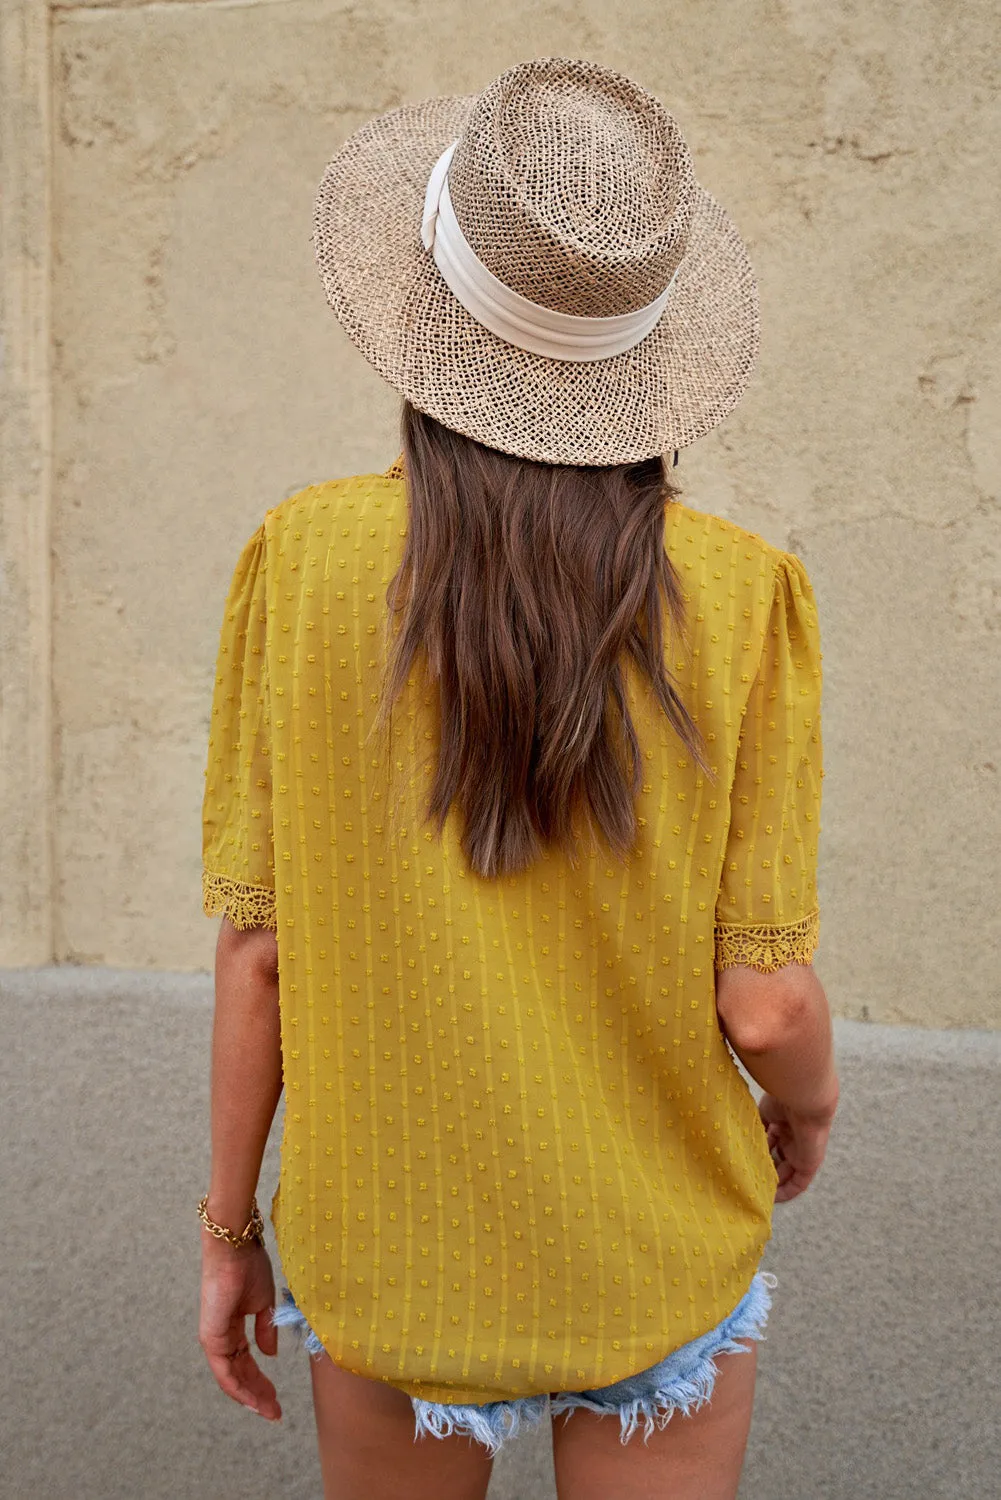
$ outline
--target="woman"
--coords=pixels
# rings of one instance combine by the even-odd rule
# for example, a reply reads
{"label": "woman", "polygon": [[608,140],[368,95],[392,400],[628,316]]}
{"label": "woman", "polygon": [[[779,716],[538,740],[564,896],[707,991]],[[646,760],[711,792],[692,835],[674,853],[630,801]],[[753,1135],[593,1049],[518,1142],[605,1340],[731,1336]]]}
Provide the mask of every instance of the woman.
{"label": "woman", "polygon": [[[588,63],[541,58],[509,70],[478,96],[405,106],[359,130],[328,165],[316,202],[314,246],[330,304],[364,354],[403,395],[403,456],[389,471],[312,486],[272,509],[239,558],[222,631],[204,809],[205,910],[221,913],[213,1058],[212,1173],[205,1200],[201,1341],[222,1390],[272,1420],[281,1415],[275,1392],[250,1353],[243,1320],[254,1315],[258,1349],[276,1352],[276,1322],[298,1327],[309,1349],[325,1496],[458,1500],[485,1495],[493,1453],[522,1426],[552,1417],[559,1500],[666,1496],[718,1500],[735,1495],[753,1403],[755,1356],[775,1280],[759,1269],[774,1203],[801,1193],[821,1165],[837,1096],[827,1001],[813,970],[821,771],[819,635],[811,585],[801,562],[731,523],[682,505],[662,461],[724,419],[746,386],[759,341],[756,284],[735,226],[696,180],[679,126],[656,99],[616,73]],[[279,1310],[254,1195],[264,1142],[284,1082],[286,1098],[281,1177],[271,1209],[286,1287]],[[756,1107],[733,1054],[766,1091]]]}

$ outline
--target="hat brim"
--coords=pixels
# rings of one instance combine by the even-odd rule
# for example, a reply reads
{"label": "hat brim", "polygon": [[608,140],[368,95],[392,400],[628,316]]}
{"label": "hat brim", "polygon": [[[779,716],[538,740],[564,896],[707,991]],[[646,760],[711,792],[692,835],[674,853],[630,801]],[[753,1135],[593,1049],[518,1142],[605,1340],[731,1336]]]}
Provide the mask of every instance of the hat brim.
{"label": "hat brim", "polygon": [[374,119],[349,138],[326,167],[314,204],[313,245],[327,300],[350,338],[385,380],[418,408],[444,425],[507,453],[546,463],[607,466],[636,461],[690,445],[722,422],[735,407],[747,384],[759,351],[760,325],[757,286],[745,247],[733,222],[710,194],[699,185],[691,236],[664,313],[653,330],[629,351],[594,362],[552,360],[514,347],[477,323],[450,291],[420,236],[426,181],[438,157],[459,134],[477,96],[452,96],[406,105]]}

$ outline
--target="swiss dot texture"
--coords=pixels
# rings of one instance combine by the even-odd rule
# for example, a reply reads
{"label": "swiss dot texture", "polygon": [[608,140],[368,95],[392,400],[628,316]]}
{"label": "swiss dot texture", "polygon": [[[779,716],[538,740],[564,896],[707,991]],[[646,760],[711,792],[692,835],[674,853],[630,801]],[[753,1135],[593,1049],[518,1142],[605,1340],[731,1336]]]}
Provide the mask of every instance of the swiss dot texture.
{"label": "swiss dot texture", "polygon": [[747,1290],[769,1236],[775,1175],[757,1113],[715,1021],[714,968],[737,962],[768,970],[811,959],[818,937],[816,867],[821,795],[821,657],[813,590],[801,561],[725,520],[670,503],[664,537],[688,598],[692,650],[669,647],[676,684],[705,736],[717,783],[699,774],[634,671],[628,687],[644,760],[638,851],[627,866],[595,851],[576,868],[550,854],[524,875],[486,883],[466,869],[452,816],[439,843],[420,821],[434,744],[433,701],[415,675],[393,713],[389,746],[371,734],[381,684],[385,591],[400,559],[407,510],[400,464],[389,471],[310,487],[271,510],[240,556],[226,603],[213,704],[203,820],[205,911],[278,932],[286,1116],[280,1182],[271,1209],[284,1271],[299,1308],[338,1364],[433,1402],[477,1402],[606,1385],[646,1368],[719,1323]]}

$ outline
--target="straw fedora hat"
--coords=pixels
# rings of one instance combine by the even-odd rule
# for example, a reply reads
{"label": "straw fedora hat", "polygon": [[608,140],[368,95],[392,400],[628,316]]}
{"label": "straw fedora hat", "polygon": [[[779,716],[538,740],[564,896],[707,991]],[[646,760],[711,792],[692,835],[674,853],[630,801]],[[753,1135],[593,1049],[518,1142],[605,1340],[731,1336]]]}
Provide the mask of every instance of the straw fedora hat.
{"label": "straw fedora hat", "polygon": [[690,445],[726,418],[746,388],[759,348],[758,290],[744,244],[726,212],[696,180],[690,154],[675,119],[652,94],[615,71],[580,59],[538,58],[510,68],[477,95],[442,97],[403,106],[372,120],[350,137],[325,168],[315,201],[312,245],[328,302],[353,342],[390,385],[442,424],[506,453],[553,464],[605,466],[639,460]]}

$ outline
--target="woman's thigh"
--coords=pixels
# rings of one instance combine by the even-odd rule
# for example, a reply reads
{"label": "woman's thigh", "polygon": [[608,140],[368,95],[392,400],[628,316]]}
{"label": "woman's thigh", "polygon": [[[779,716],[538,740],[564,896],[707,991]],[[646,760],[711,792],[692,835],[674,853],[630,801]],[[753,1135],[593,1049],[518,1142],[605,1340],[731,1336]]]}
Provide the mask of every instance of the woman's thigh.
{"label": "woman's thigh", "polygon": [[341,1369],[326,1354],[310,1361],[324,1500],[484,1500],[493,1464],[485,1448],[467,1438],[423,1436],[415,1441],[415,1420],[411,1400],[405,1393],[382,1382],[370,1380]]}
{"label": "woman's thigh", "polygon": [[553,1447],[559,1500],[735,1500],[752,1416],[757,1360],[755,1343],[746,1343],[744,1353],[721,1355],[716,1361],[718,1371],[711,1401],[687,1417],[677,1411],[663,1428],[652,1433],[647,1443],[638,1432],[623,1444],[617,1415],[602,1416],[582,1408],[553,1419]]}

